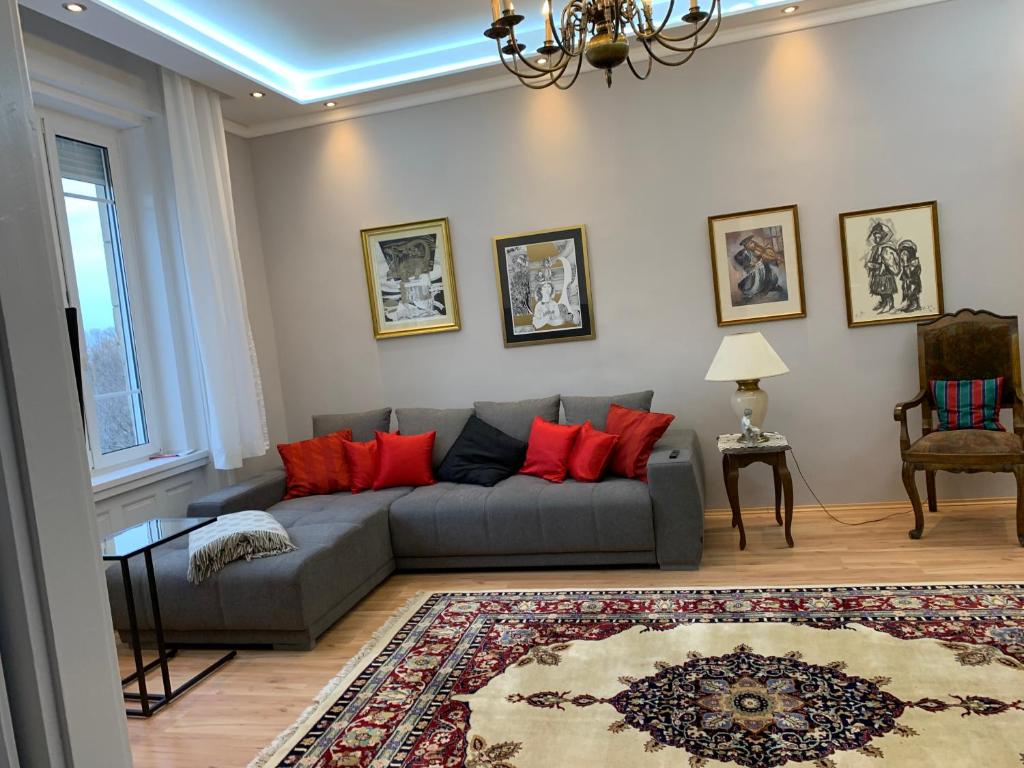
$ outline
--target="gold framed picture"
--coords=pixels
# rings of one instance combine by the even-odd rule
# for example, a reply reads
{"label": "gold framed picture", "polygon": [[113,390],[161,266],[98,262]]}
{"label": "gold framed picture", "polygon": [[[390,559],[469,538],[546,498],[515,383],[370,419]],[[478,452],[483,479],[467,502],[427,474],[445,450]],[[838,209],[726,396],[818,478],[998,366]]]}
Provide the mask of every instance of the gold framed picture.
{"label": "gold framed picture", "polygon": [[846,295],[848,327],[920,321],[938,317],[944,312],[937,202],[927,202],[846,213],[839,216]]}
{"label": "gold framed picture", "polygon": [[381,339],[460,330],[460,320],[448,218],[362,230],[361,234],[369,300],[375,338]]}
{"label": "gold framed picture", "polygon": [[717,317],[719,326],[806,317],[797,205],[791,205],[710,217],[708,221]]}
{"label": "gold framed picture", "polygon": [[555,342],[588,340],[596,337],[585,229],[581,226],[541,231],[494,238],[495,266],[505,347]]}

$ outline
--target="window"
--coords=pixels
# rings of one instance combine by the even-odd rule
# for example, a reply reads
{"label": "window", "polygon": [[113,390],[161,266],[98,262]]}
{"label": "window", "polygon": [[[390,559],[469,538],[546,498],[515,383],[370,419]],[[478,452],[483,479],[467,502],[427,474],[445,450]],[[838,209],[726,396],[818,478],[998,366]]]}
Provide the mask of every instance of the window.
{"label": "window", "polygon": [[124,230],[115,183],[117,133],[95,126],[71,131],[59,122],[47,126],[47,144],[68,305],[78,309],[83,360],[82,371],[87,436],[92,467],[96,470],[143,459],[155,450],[154,428],[147,414],[144,379],[132,309],[131,264],[127,263]]}

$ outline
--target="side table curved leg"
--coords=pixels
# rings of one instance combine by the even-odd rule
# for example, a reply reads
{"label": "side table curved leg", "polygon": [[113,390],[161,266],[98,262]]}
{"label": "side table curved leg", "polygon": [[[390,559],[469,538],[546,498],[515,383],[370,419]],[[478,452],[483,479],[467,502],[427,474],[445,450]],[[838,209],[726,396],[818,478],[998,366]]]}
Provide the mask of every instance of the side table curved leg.
{"label": "side table curved leg", "polygon": [[784,494],[785,512],[785,536],[787,543],[790,548],[794,547],[794,542],[791,531],[793,516],[793,486],[791,474],[785,462],[785,457],[783,453],[778,466],[778,473],[781,479]]}
{"label": "side table curved leg", "polygon": [[740,549],[744,550],[746,546],[746,539],[739,501],[738,488],[739,467],[726,456],[724,459],[723,466],[725,477],[726,489],[733,515],[733,527],[738,527],[740,534]]}
{"label": "side table curved leg", "polygon": [[780,468],[778,463],[773,463],[772,467],[773,469],[774,496],[775,500],[775,513],[776,521],[779,526],[783,526],[783,520],[781,512],[781,475]]}
{"label": "side table curved leg", "polygon": [[729,490],[729,484],[730,462],[728,455],[723,454],[722,461],[723,479],[724,479],[732,513],[731,524],[732,528],[736,528],[739,524],[738,509],[738,505],[733,503],[732,497]]}

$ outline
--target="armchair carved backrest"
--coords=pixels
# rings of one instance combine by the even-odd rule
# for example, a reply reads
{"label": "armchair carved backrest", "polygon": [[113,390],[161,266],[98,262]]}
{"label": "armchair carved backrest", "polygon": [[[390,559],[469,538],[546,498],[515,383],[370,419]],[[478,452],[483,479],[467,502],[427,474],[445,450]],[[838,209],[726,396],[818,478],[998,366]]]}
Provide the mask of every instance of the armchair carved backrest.
{"label": "armchair carved backrest", "polygon": [[[1021,368],[1018,317],[997,315],[989,312],[964,309],[918,326],[919,377],[922,390],[928,389],[930,380],[950,380],[1004,378],[1002,407],[1013,410],[1013,431],[1024,437],[1024,404],[1021,400]],[[932,402],[929,396],[923,403],[923,425],[926,433],[934,428]]]}

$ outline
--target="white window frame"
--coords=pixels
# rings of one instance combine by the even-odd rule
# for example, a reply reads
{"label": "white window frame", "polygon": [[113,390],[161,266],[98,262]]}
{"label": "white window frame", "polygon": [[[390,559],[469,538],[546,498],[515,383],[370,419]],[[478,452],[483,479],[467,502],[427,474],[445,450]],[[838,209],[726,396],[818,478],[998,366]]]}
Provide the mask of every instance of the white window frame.
{"label": "white window frame", "polygon": [[[146,323],[146,314],[142,309],[146,296],[135,228],[135,221],[119,132],[114,128],[50,111],[38,110],[48,166],[50,194],[61,258],[60,270],[66,306],[80,308],[70,237],[57,154],[56,137],[60,136],[101,146],[107,151],[115,203],[132,334],[145,415],[147,443],[104,455],[100,448],[100,435],[90,377],[83,373],[82,381],[86,431],[90,465],[94,475],[114,468],[145,462],[161,448],[159,415],[161,410],[153,398],[159,391],[155,378],[155,361],[150,341],[153,337]],[[79,310],[79,341],[83,372],[88,363],[82,315]]]}

